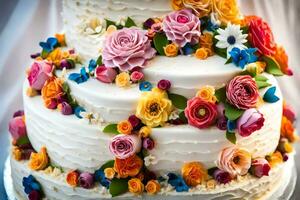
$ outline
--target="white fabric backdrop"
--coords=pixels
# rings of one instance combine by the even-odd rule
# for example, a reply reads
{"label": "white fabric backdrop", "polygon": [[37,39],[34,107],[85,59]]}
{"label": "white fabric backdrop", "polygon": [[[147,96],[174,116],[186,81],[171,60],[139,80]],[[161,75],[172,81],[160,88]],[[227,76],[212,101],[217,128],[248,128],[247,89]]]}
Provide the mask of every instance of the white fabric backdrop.
{"label": "white fabric backdrop", "polygon": [[[18,109],[22,108],[22,99],[21,95],[22,83],[25,77],[25,69],[30,63],[29,55],[39,50],[38,43],[58,31],[62,30],[62,21],[60,16],[61,8],[61,1],[57,0],[33,0],[29,1],[23,0],[19,0],[16,5],[15,9],[9,15],[8,20],[0,36],[0,130],[0,143],[2,148],[0,158],[1,167],[0,168],[0,173],[2,173],[3,162],[7,153],[8,140],[7,133],[7,124],[13,112]],[[286,49],[290,58],[290,64],[295,73],[294,78],[280,78],[280,83],[286,98],[300,113],[300,92],[299,87],[300,79],[299,54],[298,50],[300,33],[299,22],[300,3],[295,0],[239,0],[242,12],[246,14],[256,14],[263,17],[271,25],[277,42],[283,45]],[[0,199],[4,199],[2,186],[2,179],[0,182]],[[0,18],[1,16],[1,8],[0,10]]]}

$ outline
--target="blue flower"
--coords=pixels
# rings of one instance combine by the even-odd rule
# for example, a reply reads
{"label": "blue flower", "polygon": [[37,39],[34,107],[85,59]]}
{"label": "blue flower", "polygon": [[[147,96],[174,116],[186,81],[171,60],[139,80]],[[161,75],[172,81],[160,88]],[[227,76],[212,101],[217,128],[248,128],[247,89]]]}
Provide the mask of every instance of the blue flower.
{"label": "blue flower", "polygon": [[34,190],[39,191],[41,190],[41,186],[40,185],[35,179],[32,175],[27,176],[29,177],[23,177],[23,179],[22,183],[24,188],[24,192],[27,194],[28,194]]}
{"label": "blue flower", "polygon": [[95,180],[99,182],[100,184],[108,189],[111,182],[106,178],[103,170],[99,169],[100,170],[96,170],[94,176]]}
{"label": "blue flower", "polygon": [[89,62],[89,64],[88,68],[89,72],[93,72],[97,66],[97,64],[95,60],[93,59],[92,58]]}
{"label": "blue flower", "polygon": [[276,86],[272,86],[274,87],[269,88],[264,95],[263,98],[264,101],[270,103],[274,103],[280,100],[280,98],[276,96],[275,91],[276,93]]}
{"label": "blue flower", "polygon": [[74,113],[76,116],[77,117],[81,119],[82,117],[80,113],[83,112],[87,111],[83,108],[84,107],[78,106],[74,109]]}
{"label": "blue flower", "polygon": [[54,47],[58,44],[58,40],[54,37],[49,37],[46,42],[40,42],[39,45],[44,49],[42,50],[48,53],[52,51],[53,51]]}
{"label": "blue flower", "polygon": [[257,61],[258,57],[254,54],[257,50],[256,48],[251,48],[240,50],[241,49],[234,47],[229,53],[232,59],[233,63],[237,66],[242,68],[243,70],[246,64],[252,63]]}
{"label": "blue flower", "polygon": [[86,71],[85,67],[82,67],[80,71],[80,73],[71,73],[68,78],[70,78],[68,79],[74,81],[78,84],[85,82],[89,79],[89,75]]}
{"label": "blue flower", "polygon": [[234,129],[235,131],[237,124],[236,126],[236,121],[234,121],[228,120],[227,123],[227,130],[230,132],[234,132]]}
{"label": "blue flower", "polygon": [[169,177],[168,182],[168,183],[174,187],[177,192],[181,192],[188,191],[189,189],[189,188],[181,176],[179,176],[173,173],[169,173],[167,176]]}
{"label": "blue flower", "polygon": [[143,81],[145,82],[141,82],[139,85],[139,90],[142,91],[151,91],[153,87],[151,83],[147,81]]}
{"label": "blue flower", "polygon": [[195,51],[190,43],[187,43],[184,47],[183,46],[181,50],[183,55],[190,55],[194,53]]}
{"label": "blue flower", "polygon": [[212,21],[210,18],[207,22],[207,27],[205,28],[209,31],[213,32],[219,28],[220,26]]}

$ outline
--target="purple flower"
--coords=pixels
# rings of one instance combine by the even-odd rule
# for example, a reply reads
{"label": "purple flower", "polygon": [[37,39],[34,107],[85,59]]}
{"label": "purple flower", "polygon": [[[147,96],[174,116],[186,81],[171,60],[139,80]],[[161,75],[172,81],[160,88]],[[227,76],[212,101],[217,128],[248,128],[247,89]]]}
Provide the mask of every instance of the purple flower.
{"label": "purple flower", "polygon": [[33,190],[29,193],[28,198],[30,200],[40,200],[41,198],[40,193],[38,191],[34,190]]}
{"label": "purple flower", "polygon": [[145,67],[147,61],[155,56],[156,52],[151,46],[150,41],[146,35],[146,31],[141,30],[136,28],[125,28],[114,32],[106,38],[102,54],[103,62],[106,67],[118,67],[122,71],[127,71],[132,69],[135,67]]}
{"label": "purple flower", "polygon": [[222,116],[219,118],[218,117],[217,124],[216,125],[219,130],[227,130],[227,121],[226,117]]}
{"label": "purple flower", "polygon": [[22,116],[17,116],[19,117],[12,118],[9,122],[9,131],[11,135],[14,140],[18,140],[20,138],[24,136],[26,136],[27,132],[26,131],[26,126]]}
{"label": "purple flower", "polygon": [[16,111],[13,115],[13,118],[20,116],[23,116],[24,114],[24,110],[20,110]]}
{"label": "purple flower", "polygon": [[242,116],[238,119],[237,124],[238,131],[239,133],[242,137],[246,137],[250,135],[254,132],[261,129],[263,127],[265,119],[264,118],[263,114],[262,114],[257,110],[254,108],[253,108],[245,111]]}
{"label": "purple flower", "polygon": [[219,169],[218,169],[214,171],[213,176],[216,181],[221,184],[225,184],[229,183],[232,179],[232,175],[231,177],[230,173],[227,172]]}
{"label": "purple flower", "polygon": [[66,102],[62,102],[61,104],[62,106],[62,110],[61,111],[63,115],[69,115],[73,114],[73,110],[71,106]]}
{"label": "purple flower", "polygon": [[112,83],[115,79],[117,75],[117,73],[115,69],[111,68],[107,68],[104,66],[100,66],[96,68],[95,77],[96,75],[97,80],[98,80],[105,83]]}
{"label": "purple flower", "polygon": [[146,29],[150,29],[153,24],[155,23],[154,19],[150,18],[148,18],[143,24],[144,28]]}
{"label": "purple flower", "polygon": [[269,176],[269,172],[271,168],[270,165],[266,159],[262,158],[259,158],[254,160],[253,159],[252,164],[250,170],[251,174],[255,176],[261,178],[259,177],[265,176]]}
{"label": "purple flower", "polygon": [[45,83],[52,75],[53,66],[52,63],[45,60],[39,61],[35,60],[33,64],[32,64],[27,78],[29,82],[30,87],[36,90],[41,90]]}
{"label": "purple flower", "polygon": [[200,35],[201,35],[200,28],[200,21],[198,17],[192,13],[192,11],[188,9],[182,9],[184,10],[175,11],[166,16],[163,21],[163,29],[166,34],[168,39],[172,41],[181,47],[185,46],[188,43],[194,44],[198,43]]}
{"label": "purple flower", "polygon": [[67,69],[71,69],[75,67],[74,65],[74,61],[66,59],[62,59],[60,62],[60,67],[59,65],[60,69],[66,68]]}
{"label": "purple flower", "polygon": [[148,150],[152,150],[155,146],[155,145],[154,141],[150,138],[145,138],[143,141],[143,148],[147,149]]}
{"label": "purple flower", "polygon": [[158,88],[162,90],[169,90],[171,86],[171,82],[168,80],[163,79],[159,81],[157,85]]}
{"label": "purple flower", "polygon": [[125,159],[135,154],[136,153],[140,152],[141,148],[141,140],[138,136],[134,135],[130,135],[120,134],[115,136],[114,136],[109,145],[109,148],[112,154],[114,154],[114,156],[120,159]]}
{"label": "purple flower", "polygon": [[80,174],[79,178],[79,182],[80,186],[86,189],[92,188],[94,184],[94,178],[92,174],[87,172],[84,172]]}
{"label": "purple flower", "polygon": [[131,115],[128,119],[128,120],[132,126],[134,128],[138,127],[140,125],[141,121],[140,119],[135,116],[137,115]]}

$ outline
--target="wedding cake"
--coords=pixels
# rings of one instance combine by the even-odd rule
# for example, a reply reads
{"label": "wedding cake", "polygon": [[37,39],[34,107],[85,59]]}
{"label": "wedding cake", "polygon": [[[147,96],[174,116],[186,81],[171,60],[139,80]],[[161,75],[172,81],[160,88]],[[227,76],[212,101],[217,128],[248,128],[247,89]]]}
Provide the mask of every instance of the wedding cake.
{"label": "wedding cake", "polygon": [[41,52],[31,54],[32,64],[27,70],[23,88],[24,111],[17,111],[9,123],[9,130],[12,136],[11,159],[11,169],[13,184],[17,199],[128,199],[140,198],[147,199],[279,199],[289,185],[294,165],[294,152],[292,143],[298,140],[294,127],[295,114],[285,102],[275,77],[285,75],[292,76],[292,71],[288,65],[288,58],[283,47],[276,43],[269,25],[258,16],[243,16],[234,0],[64,0],[62,16],[65,31],[40,42]]}

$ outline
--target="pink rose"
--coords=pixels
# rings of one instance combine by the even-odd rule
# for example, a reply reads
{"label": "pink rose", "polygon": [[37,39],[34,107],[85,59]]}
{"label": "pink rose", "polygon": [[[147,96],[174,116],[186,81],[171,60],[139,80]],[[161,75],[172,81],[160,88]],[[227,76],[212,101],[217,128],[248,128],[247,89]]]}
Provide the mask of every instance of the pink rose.
{"label": "pink rose", "polygon": [[259,95],[257,86],[255,82],[252,78],[252,77],[248,75],[243,75],[245,76],[237,76],[232,79],[227,86],[226,91],[226,95],[229,102],[233,105],[240,109],[247,109],[255,107],[258,100]]}
{"label": "pink rose", "polygon": [[143,79],[144,78],[144,74],[142,72],[138,71],[134,71],[131,75],[131,77],[130,75],[131,79],[133,82],[137,82]]}
{"label": "pink rose", "polygon": [[136,28],[125,28],[114,32],[106,38],[102,54],[103,62],[106,67],[118,67],[122,71],[127,71],[132,69],[135,67],[145,67],[147,61],[155,56],[156,52],[154,48],[151,47],[150,41],[146,35],[146,31],[141,30]]}
{"label": "pink rose", "polygon": [[296,120],[296,115],[294,111],[290,106],[285,104],[283,107],[283,116],[284,116],[289,119],[289,120],[293,122],[294,121]]}
{"label": "pink rose", "polygon": [[166,16],[163,21],[163,29],[167,36],[167,38],[181,47],[185,46],[188,43],[194,44],[198,43],[200,35],[201,35],[200,28],[200,21],[198,17],[192,13],[192,11],[188,9],[182,9],[184,10],[175,11]]}
{"label": "pink rose", "polygon": [[243,137],[246,137],[250,135],[254,132],[261,129],[263,127],[265,119],[264,118],[263,114],[254,108],[253,108],[245,111],[242,116],[238,119],[237,124],[239,134]]}
{"label": "pink rose", "polygon": [[98,80],[105,83],[112,83],[115,79],[117,75],[117,74],[116,70],[112,68],[108,68],[104,66],[98,66],[95,71],[95,75],[97,79]]}
{"label": "pink rose", "polygon": [[217,118],[218,113],[216,104],[211,103],[205,101],[198,97],[195,97],[187,101],[187,106],[184,112],[185,112],[185,116],[187,117],[188,121],[189,124],[198,128],[207,128],[215,122]]}
{"label": "pink rose", "polygon": [[274,41],[274,37],[272,32],[268,24],[258,17],[256,17],[250,21],[249,30],[249,40],[252,45],[258,49],[259,53],[270,56],[274,55],[276,50],[276,45]]}
{"label": "pink rose", "polygon": [[114,156],[120,159],[125,159],[139,152],[141,149],[142,143],[141,145],[141,140],[138,136],[134,135],[130,135],[121,134],[117,135],[112,139],[112,140],[109,145],[109,148],[112,154],[114,154]]}
{"label": "pink rose", "polygon": [[12,137],[14,140],[18,140],[20,138],[24,136],[26,136],[27,132],[26,131],[26,126],[22,116],[17,116],[19,117],[12,118],[9,122],[9,132],[10,132]]}
{"label": "pink rose", "polygon": [[259,158],[254,160],[253,159],[250,171],[252,175],[253,175],[260,178],[260,177],[265,176],[269,176],[269,172],[271,168],[270,165],[266,159],[262,158]]}
{"label": "pink rose", "polygon": [[32,64],[27,78],[29,82],[30,87],[36,90],[41,90],[47,80],[51,77],[52,77],[52,73],[53,67],[52,63],[46,60],[39,61],[35,60],[33,64]]}

